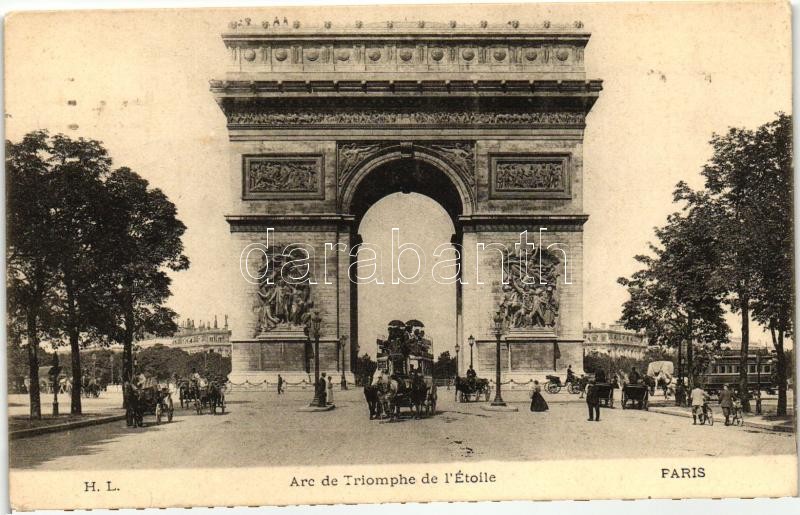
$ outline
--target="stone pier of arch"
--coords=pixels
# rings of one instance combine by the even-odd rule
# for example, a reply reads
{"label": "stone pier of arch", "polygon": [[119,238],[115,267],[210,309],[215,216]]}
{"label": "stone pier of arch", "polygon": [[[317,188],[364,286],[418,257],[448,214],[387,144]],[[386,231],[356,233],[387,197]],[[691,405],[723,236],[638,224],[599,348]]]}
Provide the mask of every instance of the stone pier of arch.
{"label": "stone pier of arch", "polygon": [[[230,168],[221,175],[229,206],[226,216],[236,253],[250,245],[265,244],[268,229],[275,244],[303,243],[318,248],[337,243],[349,249],[361,242],[356,230],[365,211],[381,197],[404,188],[425,194],[442,204],[454,221],[457,242],[463,246],[462,265],[464,284],[457,287],[456,342],[461,347],[459,368],[463,374],[470,361],[469,335],[476,339],[471,358],[480,377],[494,377],[495,345],[492,317],[504,304],[504,292],[497,273],[483,282],[475,271],[501,270],[500,253],[477,251],[477,243],[501,243],[512,249],[522,230],[536,235],[535,244],[568,248],[567,266],[558,285],[557,310],[546,316],[552,323],[509,329],[501,348],[502,377],[524,382],[554,372],[563,375],[568,364],[579,373],[582,367],[583,341],[582,328],[583,226],[589,216],[583,211],[583,140],[587,117],[602,88],[602,81],[586,79],[583,55],[591,35],[579,24],[477,26],[397,23],[343,27],[263,27],[240,24],[221,35],[230,56],[225,76],[211,81],[211,90],[228,122]],[[245,281],[236,262],[225,271],[237,291],[232,306],[232,383],[274,381],[279,373],[291,383],[313,378],[308,339],[302,330],[305,305],[320,313],[320,369],[340,378],[339,364],[351,382],[359,349],[357,287],[348,276],[353,257],[338,251],[326,257],[316,252],[310,265],[315,276],[306,300],[282,309],[275,323],[264,324],[258,285]],[[249,265],[258,270],[258,253]]]}

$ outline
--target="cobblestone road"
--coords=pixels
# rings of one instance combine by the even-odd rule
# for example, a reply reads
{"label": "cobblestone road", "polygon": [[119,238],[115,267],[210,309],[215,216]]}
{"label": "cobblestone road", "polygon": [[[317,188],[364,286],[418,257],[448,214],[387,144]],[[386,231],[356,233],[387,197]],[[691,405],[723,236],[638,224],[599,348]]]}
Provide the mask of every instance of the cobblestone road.
{"label": "cobblestone road", "polygon": [[485,412],[478,403],[462,404],[453,402],[452,392],[441,389],[438,415],[424,420],[405,419],[398,422],[369,421],[361,389],[336,393],[336,410],[323,413],[305,413],[296,411],[310,400],[310,392],[293,391],[279,397],[273,392],[229,392],[226,415],[197,415],[189,410],[178,410],[172,424],[133,429],[119,422],[12,441],[9,454],[11,468],[78,469],[315,465],[480,460],[536,460],[570,458],[590,459],[603,458],[731,456],[761,454],[794,454],[795,434],[781,434],[717,424],[712,427],[694,426],[685,418],[634,410],[602,409],[602,422],[587,422],[586,404],[565,393],[548,397],[550,412],[529,413],[523,391],[505,394],[521,411],[509,413]]}

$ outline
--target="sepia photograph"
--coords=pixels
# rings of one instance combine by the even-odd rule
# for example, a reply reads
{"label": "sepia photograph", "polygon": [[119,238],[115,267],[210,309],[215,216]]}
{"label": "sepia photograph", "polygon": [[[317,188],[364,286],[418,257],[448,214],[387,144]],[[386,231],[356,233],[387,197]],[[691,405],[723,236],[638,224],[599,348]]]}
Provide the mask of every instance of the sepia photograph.
{"label": "sepia photograph", "polygon": [[787,2],[737,2],[265,6],[241,8],[16,11],[4,19],[6,342],[9,495],[14,510],[463,501],[794,497],[798,491],[796,403],[792,12]]}

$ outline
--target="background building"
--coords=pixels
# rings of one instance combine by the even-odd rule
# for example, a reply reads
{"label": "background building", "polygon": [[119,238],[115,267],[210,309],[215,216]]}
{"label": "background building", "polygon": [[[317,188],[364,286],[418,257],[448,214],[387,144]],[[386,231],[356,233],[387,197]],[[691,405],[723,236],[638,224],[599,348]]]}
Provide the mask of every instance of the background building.
{"label": "background building", "polygon": [[224,325],[220,328],[215,314],[213,324],[202,321],[198,323],[192,319],[187,319],[180,325],[177,333],[171,337],[153,337],[137,341],[135,345],[143,349],[159,344],[166,346],[183,350],[189,354],[212,351],[226,357],[231,356],[230,333],[227,314],[224,318]]}
{"label": "background building", "polygon": [[584,347],[585,353],[596,352],[604,353],[614,357],[620,357],[643,358],[647,349],[647,340],[645,334],[626,329],[620,324],[608,324],[602,323],[599,327],[593,326],[590,321],[584,329]]}

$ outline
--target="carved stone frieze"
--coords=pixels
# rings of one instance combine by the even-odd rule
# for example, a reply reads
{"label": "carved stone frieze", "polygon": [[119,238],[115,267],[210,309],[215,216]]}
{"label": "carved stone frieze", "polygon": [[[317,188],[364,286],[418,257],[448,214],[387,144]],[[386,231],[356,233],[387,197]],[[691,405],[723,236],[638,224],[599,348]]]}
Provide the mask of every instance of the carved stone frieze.
{"label": "carved stone frieze", "polygon": [[321,155],[244,155],[243,160],[243,199],[296,198],[317,198],[323,196],[323,159]]}
{"label": "carved stone frieze", "polygon": [[242,107],[227,110],[228,126],[255,127],[326,127],[330,126],[361,127],[391,126],[402,127],[519,127],[556,126],[582,126],[586,120],[584,112],[560,111],[494,111],[438,110],[414,111],[368,109],[360,110],[318,109],[268,110],[256,107],[250,108]]}
{"label": "carved stone frieze", "polygon": [[492,154],[490,158],[490,198],[569,198],[570,192],[570,160],[568,154]]}
{"label": "carved stone frieze", "polygon": [[497,175],[496,182],[498,191],[540,191],[563,190],[564,163],[559,160],[557,161],[523,162],[506,162],[498,163],[496,170]]}

